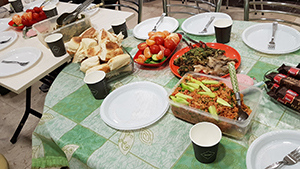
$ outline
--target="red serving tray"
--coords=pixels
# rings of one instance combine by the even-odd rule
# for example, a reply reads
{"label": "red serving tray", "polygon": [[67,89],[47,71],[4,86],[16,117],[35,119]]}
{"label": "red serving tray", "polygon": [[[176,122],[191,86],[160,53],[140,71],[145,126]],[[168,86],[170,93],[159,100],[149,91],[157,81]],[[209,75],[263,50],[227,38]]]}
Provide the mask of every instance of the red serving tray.
{"label": "red serving tray", "polygon": [[165,63],[172,55],[176,49],[182,38],[182,35],[178,33],[177,33],[180,39],[179,43],[177,45],[174,49],[175,50],[171,51],[170,57],[169,55],[164,61],[157,64],[153,64],[141,63],[136,62],[135,59],[137,59],[140,54],[143,54],[141,50],[139,50],[136,54],[133,59],[134,59],[134,62],[140,65],[150,67],[159,67]]}
{"label": "red serving tray", "polygon": [[[227,45],[219,43],[206,43],[207,46],[212,48],[217,49],[225,50],[225,56],[230,58],[233,59],[237,59],[238,61],[235,65],[235,69],[236,69],[240,66],[241,62],[241,57],[239,53],[233,48]],[[179,66],[175,66],[174,64],[174,60],[190,50],[189,46],[184,48],[176,52],[172,57],[169,62],[169,64],[170,68],[174,75],[180,78],[182,78],[179,74],[177,70],[179,69]],[[227,75],[222,76],[222,78],[229,76],[229,74],[225,74]],[[192,45],[195,46],[197,45]]]}

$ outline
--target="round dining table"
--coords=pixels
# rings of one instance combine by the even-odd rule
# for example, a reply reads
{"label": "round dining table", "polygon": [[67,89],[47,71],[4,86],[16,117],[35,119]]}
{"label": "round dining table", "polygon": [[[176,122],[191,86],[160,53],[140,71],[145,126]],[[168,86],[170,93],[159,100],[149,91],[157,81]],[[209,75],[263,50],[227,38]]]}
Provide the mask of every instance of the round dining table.
{"label": "round dining table", "polygon": [[[111,127],[104,122],[100,114],[100,107],[104,100],[96,100],[83,80],[85,74],[81,72],[79,63],[71,63],[63,69],[53,83],[45,99],[43,114],[39,123],[32,135],[32,168],[46,168],[67,166],[72,169],[105,168],[144,168],[203,168],[222,169],[226,168],[235,169],[246,169],[246,157],[248,149],[252,142],[263,134],[273,131],[286,130],[300,131],[300,117],[298,113],[271,99],[267,94],[266,89],[262,88],[263,94],[251,127],[240,140],[223,135],[219,145],[218,155],[215,161],[209,164],[200,163],[196,160],[189,134],[189,130],[194,125],[175,117],[170,109],[156,122],[146,127],[133,130],[119,130]],[[226,44],[237,50],[241,56],[241,64],[237,70],[237,74],[245,74],[254,79],[255,83],[263,81],[266,72],[276,69],[284,63],[289,65],[296,66],[295,60],[300,60],[300,51],[284,54],[265,54],[248,47],[242,40],[242,34],[245,29],[258,23],[255,22],[239,21],[234,20],[233,23],[230,42]],[[180,79],[171,72],[168,61],[160,67],[154,68],[141,66],[135,63],[133,73],[114,81],[110,82],[111,92],[119,87],[131,83],[145,81],[154,83],[162,87],[169,93]],[[133,57],[138,52],[137,45],[143,41],[135,38],[129,29],[127,38],[123,40],[122,45]],[[208,42],[216,42],[215,35],[197,36],[188,34],[193,39]],[[181,41],[177,47],[177,51],[187,45]],[[179,23],[178,31],[182,31],[180,26],[185,19],[178,19]]]}

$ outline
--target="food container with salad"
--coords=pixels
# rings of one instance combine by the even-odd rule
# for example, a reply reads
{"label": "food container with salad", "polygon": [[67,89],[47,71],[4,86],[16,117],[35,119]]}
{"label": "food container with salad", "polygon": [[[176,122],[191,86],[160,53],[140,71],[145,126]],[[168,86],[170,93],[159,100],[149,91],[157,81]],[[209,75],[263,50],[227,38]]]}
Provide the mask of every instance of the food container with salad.
{"label": "food container with salad", "polygon": [[247,132],[251,125],[258,108],[262,96],[262,92],[259,88],[241,83],[239,83],[239,88],[244,90],[240,91],[242,99],[242,109],[250,116],[244,121],[237,121],[238,113],[238,108],[236,105],[235,96],[231,86],[231,81],[227,79],[215,76],[192,72],[187,72],[169,93],[169,103],[174,116],[181,119],[194,124],[205,121],[211,122],[219,126],[223,134],[234,138],[241,139]]}
{"label": "food container with salad", "polygon": [[149,37],[146,41],[141,43],[137,46],[139,50],[136,54],[134,58],[134,61],[139,64],[143,66],[154,67],[158,67],[165,63],[170,57],[175,50],[180,41],[182,37],[182,35],[177,33],[171,33],[167,31],[160,31],[156,32],[150,32],[148,33]]}

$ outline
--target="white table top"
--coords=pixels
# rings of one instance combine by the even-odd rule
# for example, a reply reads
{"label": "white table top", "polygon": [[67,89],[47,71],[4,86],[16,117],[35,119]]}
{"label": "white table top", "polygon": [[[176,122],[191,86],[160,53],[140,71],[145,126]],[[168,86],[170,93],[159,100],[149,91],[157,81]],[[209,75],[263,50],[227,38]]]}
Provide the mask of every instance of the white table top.
{"label": "white table top", "polygon": [[[0,85],[18,94],[25,90],[33,84],[58,67],[70,59],[71,57],[67,54],[61,57],[54,57],[50,50],[46,47],[39,41],[37,37],[32,38],[28,39],[24,39],[22,36],[22,32],[17,32],[18,38],[13,44],[6,48],[0,51],[0,56],[3,55],[13,49],[21,47],[34,47],[38,48],[42,51],[42,55],[38,62],[28,69],[24,71],[17,74],[5,77],[0,77]],[[94,24],[97,30],[103,28],[107,30],[111,28],[110,24],[113,19],[118,18],[123,18],[128,20],[134,17],[134,13],[130,12],[119,11],[101,8],[98,12],[91,17],[91,22],[94,27]],[[76,4],[71,4],[60,2],[57,5],[58,12],[59,14],[67,8],[72,5],[78,5]],[[13,30],[11,27],[7,31]],[[13,15],[9,16],[12,17]],[[8,5],[5,6],[8,7]]]}

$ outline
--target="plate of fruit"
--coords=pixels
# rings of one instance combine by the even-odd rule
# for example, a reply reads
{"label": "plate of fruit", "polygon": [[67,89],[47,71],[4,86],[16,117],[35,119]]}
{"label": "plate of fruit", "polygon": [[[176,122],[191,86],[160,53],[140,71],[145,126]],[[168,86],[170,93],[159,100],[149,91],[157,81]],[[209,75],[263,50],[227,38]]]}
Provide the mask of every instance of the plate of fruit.
{"label": "plate of fruit", "polygon": [[182,37],[182,35],[177,33],[171,33],[167,31],[160,31],[156,32],[150,32],[148,33],[149,37],[146,41],[141,43],[137,46],[139,50],[134,57],[134,62],[143,66],[154,67],[158,67],[165,63],[171,56],[174,52],[180,41]]}
{"label": "plate of fruit", "polygon": [[8,24],[17,30],[23,30],[23,29],[25,26],[28,27],[32,26],[33,24],[45,19],[47,19],[47,17],[43,10],[42,11],[42,7],[35,7],[32,9],[28,9],[20,16],[19,14],[15,14],[12,18],[12,19]]}

